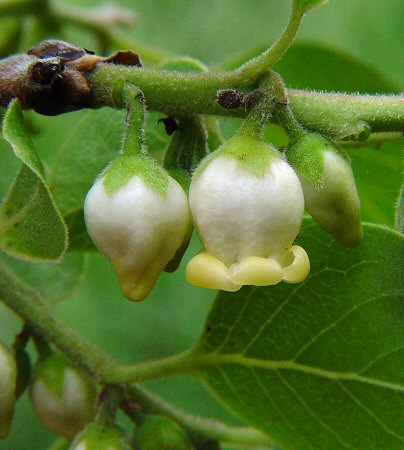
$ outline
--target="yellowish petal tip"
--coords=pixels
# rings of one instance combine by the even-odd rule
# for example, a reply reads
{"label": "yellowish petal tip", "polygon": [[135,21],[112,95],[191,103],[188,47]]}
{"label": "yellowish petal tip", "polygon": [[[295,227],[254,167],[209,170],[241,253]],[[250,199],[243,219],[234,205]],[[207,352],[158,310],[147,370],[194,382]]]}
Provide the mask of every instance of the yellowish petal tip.
{"label": "yellowish petal tip", "polygon": [[304,281],[309,273],[310,269],[310,262],[307,253],[301,246],[293,245],[290,251],[294,254],[294,259],[292,263],[288,266],[283,269],[283,280],[290,283],[298,283]]}
{"label": "yellowish petal tip", "polygon": [[154,279],[150,280],[145,276],[143,280],[139,281],[135,275],[129,272],[121,273],[117,272],[118,277],[121,291],[124,296],[130,301],[139,302],[144,300],[149,294],[152,290],[155,284],[156,280]]}
{"label": "yellowish petal tip", "polygon": [[229,270],[233,280],[242,285],[248,285],[263,286],[274,285],[278,283],[282,280],[282,269],[279,264],[279,263],[272,259],[259,257],[251,256],[238,263],[232,265]]}
{"label": "yellowish petal tip", "polygon": [[241,284],[234,283],[231,279],[229,271],[225,264],[215,257],[203,251],[189,261],[186,270],[186,278],[189,283],[193,285],[210,289],[225,290],[223,291],[235,292],[241,288]]}

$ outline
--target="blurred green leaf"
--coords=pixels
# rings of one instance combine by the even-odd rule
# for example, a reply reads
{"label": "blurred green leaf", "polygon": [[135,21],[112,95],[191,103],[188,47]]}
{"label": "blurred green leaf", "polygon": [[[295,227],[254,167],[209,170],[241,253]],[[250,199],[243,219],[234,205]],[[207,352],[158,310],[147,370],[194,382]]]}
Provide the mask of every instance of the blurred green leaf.
{"label": "blurred green leaf", "polygon": [[400,233],[404,233],[404,182],[401,186],[399,194],[397,199],[396,206],[395,223],[395,227]]}
{"label": "blurred green leaf", "polygon": [[[336,49],[313,43],[297,43],[292,46],[285,55],[277,64],[274,69],[280,73],[289,88],[309,89],[329,91],[337,91],[349,93],[400,93],[400,87],[381,72],[356,58]],[[263,46],[247,53],[232,61],[225,64],[224,69],[231,69],[239,66],[246,61],[264,51],[267,47]]]}
{"label": "blurred green leaf", "polygon": [[295,2],[294,3],[298,5],[303,9],[306,11],[310,10],[311,9],[322,5],[326,3],[329,0],[295,0]]}
{"label": "blurred green leaf", "polygon": [[3,129],[3,135],[12,148],[17,158],[21,159],[23,166],[15,179],[0,211],[0,248],[8,253],[24,259],[58,261],[63,255],[67,246],[67,228],[54,202],[50,191],[45,180],[44,170],[27,130],[18,100],[14,100],[9,107],[4,120]]}
{"label": "blurred green leaf", "polygon": [[365,225],[363,243],[357,248],[348,250],[336,243],[308,218],[304,224],[298,243],[306,249],[312,262],[311,273],[305,282],[295,285],[283,283],[269,288],[244,287],[236,293],[220,293],[206,323],[205,331],[196,350],[197,354],[205,354],[204,360],[212,363],[201,373],[214,393],[245,421],[266,432],[285,448],[317,449],[362,448],[371,449],[402,448],[404,444],[404,295],[403,262],[404,238],[397,233],[379,226]]}
{"label": "blurred green leaf", "polygon": [[2,18],[0,21],[0,57],[5,57],[16,51],[21,35],[21,25],[17,19],[9,17],[11,18]]}
{"label": "blurred green leaf", "polygon": [[4,254],[0,254],[0,265],[6,267],[13,275],[18,282],[35,290],[44,300],[50,304],[54,304],[73,296],[81,285],[86,274],[87,264],[87,257],[82,253],[66,254],[61,262],[57,264],[51,263],[20,261]]}
{"label": "blurred green leaf", "polygon": [[50,183],[57,203],[68,225],[71,236],[71,250],[88,250],[93,248],[85,228],[83,213],[83,206],[86,195],[97,176],[112,159],[116,156],[120,146],[120,140],[125,118],[125,112],[106,108],[100,110],[88,111],[67,137],[60,149],[59,154],[54,164]]}
{"label": "blurred green leaf", "polygon": [[398,86],[380,71],[352,56],[336,49],[330,48],[313,43],[294,45],[280,61],[275,68],[282,76],[287,86],[295,88],[345,92],[350,93],[400,93],[400,86]]}
{"label": "blurred green leaf", "polygon": [[379,149],[371,148],[344,148],[351,159],[352,167],[361,203],[362,220],[387,225],[391,227],[395,227],[395,219],[396,203],[402,181],[402,164],[403,142],[387,142],[383,143]]}

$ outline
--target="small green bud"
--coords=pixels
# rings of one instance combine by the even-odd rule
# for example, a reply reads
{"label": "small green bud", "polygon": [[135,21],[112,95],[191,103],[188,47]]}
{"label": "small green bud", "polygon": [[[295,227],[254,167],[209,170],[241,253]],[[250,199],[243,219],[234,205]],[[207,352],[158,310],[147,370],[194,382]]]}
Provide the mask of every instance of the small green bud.
{"label": "small green bud", "polygon": [[185,430],[179,426],[176,422],[169,418],[164,416],[155,415],[151,415],[146,417],[145,421],[141,428],[135,431],[135,439],[141,450],[189,450],[193,448],[192,444]]}
{"label": "small green bud", "polygon": [[93,422],[86,427],[74,440],[68,450],[129,450],[132,448],[125,432],[116,426],[106,424],[97,422]]}
{"label": "small green bud", "polygon": [[84,371],[72,365],[63,355],[53,352],[40,357],[35,365],[30,386],[30,393],[32,404],[37,415],[46,427],[67,438],[71,439],[79,433],[94,416],[97,391],[95,384]]}
{"label": "small green bud", "polygon": [[360,209],[360,203],[351,166],[349,162],[335,147],[320,136],[315,134],[308,134],[288,148],[286,152],[289,161],[295,169],[299,177],[303,189],[306,209],[317,222],[339,242],[346,247],[354,247],[358,245],[362,237],[362,229]]}
{"label": "small green bud", "polygon": [[7,347],[0,343],[0,439],[4,438],[8,435],[11,425],[13,415],[15,400],[15,393],[17,373],[17,366],[12,352]]}

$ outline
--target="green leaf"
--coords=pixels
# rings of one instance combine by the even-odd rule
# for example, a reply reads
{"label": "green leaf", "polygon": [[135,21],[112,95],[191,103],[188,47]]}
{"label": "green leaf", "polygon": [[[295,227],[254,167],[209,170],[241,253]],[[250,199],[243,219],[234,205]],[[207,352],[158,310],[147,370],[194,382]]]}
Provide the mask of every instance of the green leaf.
{"label": "green leaf", "polygon": [[[351,93],[400,93],[400,87],[377,69],[337,49],[314,43],[302,42],[293,45],[274,68],[282,76],[288,88],[310,89]],[[239,66],[248,59],[257,55],[266,49],[266,45],[249,52],[225,64],[225,69],[231,69]]]}
{"label": "green leaf", "polygon": [[288,51],[284,58],[279,61],[275,68],[282,76],[287,86],[295,88],[345,92],[350,93],[400,93],[400,88],[379,70],[338,49],[312,43],[301,43],[294,46]]}
{"label": "green leaf", "polygon": [[299,241],[308,253],[312,264],[311,273],[305,282],[295,285],[283,283],[269,288],[245,287],[235,293],[220,293],[207,320],[204,333],[196,349],[196,357],[203,361],[202,375],[215,394],[245,421],[267,433],[286,449],[359,449],[404,448],[404,291],[403,264],[404,238],[394,231],[375,225],[365,225],[363,243],[355,249],[345,249],[336,243],[311,220],[305,220]]}
{"label": "green leaf", "polygon": [[7,17],[5,18],[1,18],[0,23],[0,57],[2,58],[7,56],[16,51],[21,35],[21,24],[16,18],[12,17]]}
{"label": "green leaf", "polygon": [[20,105],[18,100],[14,100],[9,107],[4,120],[3,129],[3,135],[12,148],[16,156],[22,161],[23,165],[19,173],[15,179],[0,211],[0,248],[6,252],[23,259],[50,261],[58,261],[63,255],[67,247],[67,228],[53,200],[52,195],[46,183],[43,167],[26,128]]}
{"label": "green leaf", "polygon": [[61,147],[57,160],[53,167],[50,183],[56,200],[68,225],[71,238],[71,250],[88,250],[94,248],[86,231],[83,214],[83,207],[85,198],[95,179],[104,168],[116,155],[119,149],[121,136],[126,113],[107,108],[99,110],[88,111],[72,131]]}
{"label": "green leaf", "polygon": [[4,266],[14,278],[17,284],[28,286],[33,289],[41,296],[43,300],[50,304],[54,304],[73,296],[81,285],[87,272],[87,256],[82,253],[74,253],[66,255],[61,263],[57,264],[38,262],[20,261],[4,254],[0,254],[0,266]]}
{"label": "green leaf", "polygon": [[402,181],[402,157],[403,141],[395,143],[393,142],[385,142],[379,149],[371,148],[344,148],[350,158],[352,163],[352,167],[361,203],[362,217],[363,220],[395,227],[395,219],[396,203]]}

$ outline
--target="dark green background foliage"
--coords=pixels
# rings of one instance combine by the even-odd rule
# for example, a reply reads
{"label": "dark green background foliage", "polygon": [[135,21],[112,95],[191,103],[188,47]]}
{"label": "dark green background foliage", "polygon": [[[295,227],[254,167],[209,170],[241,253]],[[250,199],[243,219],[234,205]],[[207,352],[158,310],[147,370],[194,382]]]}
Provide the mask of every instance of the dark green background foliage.
{"label": "dark green background foliage", "polygon": [[[271,361],[288,359],[294,342],[309,342],[311,333],[346,313],[339,326],[325,336],[319,348],[310,345],[300,356],[301,362],[317,368],[314,372],[273,371],[233,366],[208,369],[204,375],[214,391],[248,422],[252,421],[283,442],[293,442],[296,447],[339,448],[349,447],[384,448],[402,448],[404,443],[396,440],[404,419],[396,409],[402,401],[403,379],[395,378],[403,355],[395,352],[380,365],[373,365],[374,378],[401,386],[401,398],[381,386],[364,385],[352,380],[319,379],[318,370],[341,372],[362,370],[379,355],[402,345],[403,309],[390,295],[399,293],[383,291],[388,276],[397,277],[400,269],[396,235],[372,228],[366,228],[367,241],[362,249],[344,252],[324,234],[317,243],[311,236],[310,225],[306,225],[300,239],[311,249],[312,274],[300,289],[305,303],[302,311],[297,298],[274,325],[275,329],[268,339],[282,339],[284,347],[268,342],[266,350]],[[103,257],[92,252],[87,256],[71,252],[62,266],[46,263],[17,263],[4,254],[0,260],[24,281],[30,283],[54,303],[72,294],[70,301],[55,304],[56,314],[90,340],[126,363],[162,357],[190,348],[201,333],[215,293],[186,285],[183,266],[201,245],[194,239],[178,272],[162,275],[156,288],[145,302],[135,305],[122,298],[113,270]],[[401,0],[331,0],[327,6],[314,11],[306,18],[296,44],[277,67],[290,87],[366,93],[397,93],[401,89],[403,62],[399,42],[404,16]],[[127,0],[119,3],[138,12],[141,17],[136,27],[126,34],[139,41],[175,54],[194,56],[211,66],[232,67],[257,53],[276,38],[286,22],[291,2],[280,0],[170,0]],[[26,114],[36,148],[43,161],[47,180],[72,234],[71,249],[91,250],[92,246],[83,230],[82,201],[94,178],[114,154],[119,145],[123,114],[105,110],[77,113],[47,119],[31,113]],[[363,219],[394,227],[394,209],[401,182],[401,141],[376,147],[346,149],[351,158],[362,203]],[[238,423],[238,419],[216,403],[204,386],[183,377],[148,384],[159,393],[190,411]],[[18,403],[11,436],[0,444],[1,449],[25,449],[28,441],[32,450],[43,449],[53,441],[54,435],[41,427],[32,412],[26,394]],[[3,139],[0,143],[0,196],[5,199],[10,184],[20,169],[21,164]],[[280,397],[260,412],[261,422],[254,419],[254,394],[258,405],[264,394],[249,385],[256,377],[255,387],[268,378],[280,387]],[[257,307],[262,307],[262,315],[270,315],[289,288],[283,286],[258,291]],[[0,340],[10,344],[20,325],[19,319],[0,305]],[[255,289],[245,288],[232,299],[222,295],[209,323],[229,306],[229,315],[245,307],[244,297]],[[346,285],[335,282],[362,260],[369,262],[349,298],[345,293]],[[155,125],[148,136],[151,152],[161,154],[169,139]],[[68,29],[62,37],[97,51],[97,45],[92,36]],[[242,385],[240,396],[247,390],[251,393],[251,400],[235,401],[230,389]],[[320,287],[314,282],[322,264],[339,269],[321,278]],[[12,23],[0,22],[0,49],[7,41],[6,31],[12,31]],[[276,401],[283,401],[286,413],[299,418],[288,425],[283,412],[276,412]],[[346,429],[340,419],[349,411],[353,415],[352,430]],[[368,293],[381,288],[382,299],[373,305]],[[27,31],[21,42],[24,50],[36,42]],[[222,125],[229,137],[237,124],[227,119]],[[205,348],[213,349],[211,339],[223,339],[216,332],[205,340]],[[308,435],[317,429],[320,414],[321,430],[314,444]],[[354,430],[369,425],[369,441]],[[331,407],[319,393],[320,385],[322,394],[331,393],[335,404]],[[76,1],[77,5],[95,5],[101,3],[95,0]],[[373,406],[384,402],[386,411],[372,411]],[[368,298],[369,302],[362,309],[355,305]],[[277,143],[283,138],[268,134]],[[380,265],[371,264],[373,254]],[[357,309],[348,316],[348,307]],[[386,278],[369,278],[373,274]]]}

